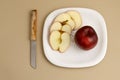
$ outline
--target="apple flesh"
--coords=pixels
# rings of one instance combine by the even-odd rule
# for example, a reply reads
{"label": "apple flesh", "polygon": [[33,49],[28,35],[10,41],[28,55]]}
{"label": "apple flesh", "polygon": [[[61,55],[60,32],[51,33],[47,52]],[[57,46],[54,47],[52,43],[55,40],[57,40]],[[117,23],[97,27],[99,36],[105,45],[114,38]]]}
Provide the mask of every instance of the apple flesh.
{"label": "apple flesh", "polygon": [[77,45],[78,43],[78,46],[85,50],[89,50],[95,47],[98,41],[98,37],[94,29],[90,26],[84,26],[80,28],[75,34],[75,41]]}
{"label": "apple flesh", "polygon": [[81,26],[82,22],[82,17],[81,17],[79,12],[75,11],[67,11],[63,13],[62,13],[55,17],[54,21],[53,22],[50,26],[50,30],[49,30],[50,32],[49,37],[49,41],[50,45],[53,50],[58,51],[61,53],[65,52],[68,48],[70,45],[71,40],[70,36],[72,32],[72,31],[77,29]]}

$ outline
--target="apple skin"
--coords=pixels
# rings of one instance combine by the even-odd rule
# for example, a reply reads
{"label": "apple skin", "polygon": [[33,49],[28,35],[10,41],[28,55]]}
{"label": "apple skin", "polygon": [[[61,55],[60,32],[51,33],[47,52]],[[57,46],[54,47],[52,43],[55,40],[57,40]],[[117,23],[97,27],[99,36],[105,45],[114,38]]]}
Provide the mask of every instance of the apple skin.
{"label": "apple skin", "polygon": [[90,26],[84,26],[80,28],[75,34],[75,41],[77,45],[81,48],[85,50],[89,50],[95,47],[98,41],[98,37],[94,29]]}

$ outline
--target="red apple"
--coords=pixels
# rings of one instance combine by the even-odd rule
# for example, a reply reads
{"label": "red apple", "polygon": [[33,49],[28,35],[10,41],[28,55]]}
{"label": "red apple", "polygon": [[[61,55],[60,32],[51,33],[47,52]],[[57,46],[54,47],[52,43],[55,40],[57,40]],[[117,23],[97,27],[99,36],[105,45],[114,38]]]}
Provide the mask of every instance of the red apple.
{"label": "red apple", "polygon": [[84,26],[78,30],[75,34],[75,41],[77,45],[78,43],[78,46],[85,50],[87,50],[91,49],[95,47],[98,41],[98,37],[94,29],[90,26]]}

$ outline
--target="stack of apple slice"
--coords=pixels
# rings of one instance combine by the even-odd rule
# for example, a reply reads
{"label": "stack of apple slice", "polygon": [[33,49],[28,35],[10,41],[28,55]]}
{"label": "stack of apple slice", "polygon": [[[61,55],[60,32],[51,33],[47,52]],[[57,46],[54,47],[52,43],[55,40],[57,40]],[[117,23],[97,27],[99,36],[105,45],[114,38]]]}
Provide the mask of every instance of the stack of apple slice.
{"label": "stack of apple slice", "polygon": [[79,12],[75,11],[69,11],[62,13],[56,17],[54,21],[53,22],[53,23],[50,27],[50,32],[49,41],[52,49],[63,53],[64,52],[66,51],[69,46],[71,41],[70,39],[70,35],[72,31],[72,30],[76,30],[77,29],[81,26],[82,22],[81,17]]}

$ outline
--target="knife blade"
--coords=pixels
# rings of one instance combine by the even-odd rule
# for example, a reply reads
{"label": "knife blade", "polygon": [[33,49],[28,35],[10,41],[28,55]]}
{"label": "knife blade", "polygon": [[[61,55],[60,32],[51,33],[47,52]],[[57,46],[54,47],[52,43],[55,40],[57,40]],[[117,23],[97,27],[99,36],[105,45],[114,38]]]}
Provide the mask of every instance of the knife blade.
{"label": "knife blade", "polygon": [[32,10],[31,23],[31,31],[30,38],[31,36],[30,41],[30,63],[33,68],[36,68],[36,47],[37,49],[36,45],[37,35],[36,36],[37,32],[37,10]]}
{"label": "knife blade", "polygon": [[30,50],[31,54],[31,60],[30,58],[31,61],[30,62],[32,67],[35,68],[36,68],[36,41],[31,41],[31,52]]}

